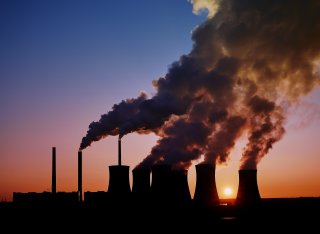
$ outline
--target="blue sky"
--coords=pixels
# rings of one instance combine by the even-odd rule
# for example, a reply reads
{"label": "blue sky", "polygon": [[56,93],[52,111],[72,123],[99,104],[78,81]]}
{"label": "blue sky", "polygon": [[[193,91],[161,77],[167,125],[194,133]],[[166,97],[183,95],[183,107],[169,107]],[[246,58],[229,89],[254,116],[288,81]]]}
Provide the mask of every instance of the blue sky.
{"label": "blue sky", "polygon": [[[166,73],[167,67],[183,53],[188,53],[192,44],[190,34],[192,29],[204,19],[191,14],[192,5],[186,1],[34,1],[2,1],[0,7],[0,24],[2,33],[0,44],[0,75],[2,79],[1,98],[9,116],[1,116],[10,119],[13,115],[28,114],[20,113],[19,109],[25,112],[34,111],[32,107],[51,112],[57,111],[64,105],[72,105],[72,108],[87,108],[88,104],[102,105],[106,106],[125,98],[136,96],[141,89],[152,92],[151,81]],[[26,108],[32,102],[31,109]]]}

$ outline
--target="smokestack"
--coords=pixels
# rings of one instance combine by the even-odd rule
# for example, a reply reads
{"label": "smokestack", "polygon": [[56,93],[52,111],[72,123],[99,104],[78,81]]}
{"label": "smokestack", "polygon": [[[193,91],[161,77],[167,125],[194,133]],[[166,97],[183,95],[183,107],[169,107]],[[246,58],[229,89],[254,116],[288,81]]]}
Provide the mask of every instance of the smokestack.
{"label": "smokestack", "polygon": [[202,163],[197,165],[196,166],[196,178],[197,178],[194,198],[194,202],[198,205],[203,206],[215,206],[219,204],[219,200],[215,179],[215,165],[213,164],[206,164]]}
{"label": "smokestack", "polygon": [[239,170],[239,184],[236,202],[237,205],[242,206],[254,205],[260,202],[261,198],[259,193],[257,181],[257,170]]}
{"label": "smokestack", "polygon": [[132,193],[139,195],[137,196],[143,195],[141,196],[148,195],[150,192],[150,169],[144,168],[136,168],[132,170],[133,180]]}
{"label": "smokestack", "polygon": [[78,198],[81,203],[83,199],[82,198],[82,151],[79,151],[78,154]]}
{"label": "smokestack", "polygon": [[167,203],[170,201],[171,189],[172,189],[171,182],[171,165],[162,164],[160,165],[153,165],[152,168],[152,178],[151,189],[152,197],[155,201],[156,203],[161,204]]}
{"label": "smokestack", "polygon": [[56,147],[52,147],[52,194],[56,194]]}
{"label": "smokestack", "polygon": [[118,142],[118,165],[121,166],[121,139],[119,135]]}
{"label": "smokestack", "polygon": [[171,181],[173,200],[174,204],[179,205],[186,205],[191,202],[191,197],[189,189],[187,177],[188,173],[188,170],[173,170],[171,176]]}

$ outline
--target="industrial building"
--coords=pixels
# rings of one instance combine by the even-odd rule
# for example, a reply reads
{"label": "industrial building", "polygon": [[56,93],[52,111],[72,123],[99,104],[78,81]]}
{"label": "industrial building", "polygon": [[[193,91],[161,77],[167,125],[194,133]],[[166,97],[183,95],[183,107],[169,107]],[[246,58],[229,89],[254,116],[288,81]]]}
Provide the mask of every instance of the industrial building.
{"label": "industrial building", "polygon": [[[189,171],[173,169],[171,165],[165,164],[161,164],[153,165],[151,169],[147,168],[136,168],[132,170],[133,181],[132,182],[132,192],[130,185],[129,176],[130,170],[129,166],[121,165],[121,141],[119,138],[118,145],[118,165],[113,165],[109,166],[109,185],[107,191],[89,192],[84,192],[84,197],[83,199],[82,178],[82,151],[78,152],[78,192],[57,192],[56,187],[56,148],[52,147],[52,191],[40,193],[31,192],[25,193],[13,192],[13,202],[18,203],[42,204],[57,203],[65,204],[68,203],[79,203],[91,205],[98,205],[127,206],[131,204],[140,206],[163,207],[168,206],[178,208],[193,206],[200,207],[215,207],[219,206],[220,202],[216,186],[215,175],[215,165],[203,163],[196,165],[196,187],[194,197],[192,200],[189,189],[187,177]],[[236,200],[236,205],[241,206],[258,205],[261,199],[258,188],[256,170],[239,170],[239,185]],[[150,182],[150,174],[152,179]]]}

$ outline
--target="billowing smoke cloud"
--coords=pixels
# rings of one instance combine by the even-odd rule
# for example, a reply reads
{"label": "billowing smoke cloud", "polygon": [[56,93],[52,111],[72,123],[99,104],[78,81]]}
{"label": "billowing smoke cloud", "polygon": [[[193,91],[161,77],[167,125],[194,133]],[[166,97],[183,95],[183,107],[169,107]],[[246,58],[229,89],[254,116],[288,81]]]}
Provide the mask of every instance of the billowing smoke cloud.
{"label": "billowing smoke cloud", "polygon": [[269,101],[261,98],[255,95],[248,103],[252,113],[252,115],[249,119],[248,132],[249,133],[248,142],[244,150],[242,160],[241,169],[254,169],[263,156],[268,153],[269,149],[272,148],[272,144],[280,140],[285,131],[283,127],[284,116],[281,108],[275,106],[275,103]]}
{"label": "billowing smoke cloud", "polygon": [[116,136],[114,135],[119,135],[119,126],[125,123],[134,115],[139,111],[139,106],[142,102],[146,100],[147,96],[143,91],[136,99],[132,98],[133,99],[128,99],[119,103],[114,105],[111,111],[106,114],[102,115],[98,122],[93,122],[89,125],[89,129],[85,137],[83,137],[80,147],[81,150],[91,145],[92,141],[98,141],[103,138],[109,135]]}
{"label": "billowing smoke cloud", "polygon": [[231,150],[234,147],[236,139],[241,135],[244,126],[246,122],[246,119],[240,116],[233,116],[226,119],[221,125],[219,131],[213,132],[212,136],[208,140],[208,149],[205,155],[205,161],[203,162],[214,164],[218,161],[218,163],[225,163],[227,160]]}
{"label": "billowing smoke cloud", "polygon": [[192,161],[199,158],[204,151],[204,147],[206,143],[206,139],[210,133],[210,128],[204,124],[200,122],[194,122],[190,121],[186,118],[177,118],[176,120],[172,120],[164,126],[162,138],[159,139],[156,146],[154,146],[149,156],[143,160],[139,166],[142,167],[151,167],[155,163],[161,163],[173,165],[177,168],[185,168],[190,166]]}
{"label": "billowing smoke cloud", "polygon": [[145,95],[116,104],[108,114],[102,116],[99,122],[93,122],[81,144],[82,149],[105,136],[118,134],[122,136],[131,132],[147,133],[155,132],[160,138],[147,157],[137,166],[149,167],[157,163],[169,163],[177,167],[189,167],[193,161],[203,155],[206,163],[225,163],[238,138],[246,134],[248,141],[243,151],[241,162],[241,169],[254,169],[263,156],[272,148],[273,144],[281,139],[285,131],[283,126],[286,118],[286,108],[292,105],[302,96],[307,94],[319,83],[320,39],[320,2],[316,0],[246,0],[194,1],[194,12],[208,7],[209,19],[194,30],[192,37],[194,44],[192,51],[171,65],[166,75],[153,82],[157,92],[154,96],[148,99]]}

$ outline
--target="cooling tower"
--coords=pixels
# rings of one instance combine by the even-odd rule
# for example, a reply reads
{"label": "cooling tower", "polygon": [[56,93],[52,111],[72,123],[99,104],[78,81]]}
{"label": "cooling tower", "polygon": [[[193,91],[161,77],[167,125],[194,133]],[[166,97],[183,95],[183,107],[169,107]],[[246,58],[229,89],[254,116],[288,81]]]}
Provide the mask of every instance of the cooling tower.
{"label": "cooling tower", "polygon": [[254,205],[260,202],[261,198],[259,193],[257,181],[257,170],[239,170],[239,184],[237,196],[236,200],[236,204],[240,206]]}
{"label": "cooling tower", "polygon": [[56,147],[52,147],[52,194],[56,194]]}
{"label": "cooling tower", "polygon": [[118,165],[109,166],[109,180],[108,193],[113,199],[117,199],[121,197],[125,197],[129,195],[131,192],[129,178],[129,166],[125,166],[121,164],[121,139],[119,136],[118,143]]}
{"label": "cooling tower", "polygon": [[196,166],[196,187],[194,197],[194,201],[196,205],[204,206],[207,207],[214,206],[219,204],[219,199],[216,186],[215,177],[215,165],[202,163],[197,165]]}
{"label": "cooling tower", "polygon": [[109,166],[109,181],[108,192],[109,194],[118,196],[130,194],[131,190],[130,191],[129,174],[129,166],[125,166],[113,165],[114,166]]}
{"label": "cooling tower", "polygon": [[135,208],[142,209],[148,208],[150,204],[151,195],[150,178],[150,171],[152,170],[145,168],[136,168],[132,170],[133,181],[132,184],[132,192],[133,204]]}
{"label": "cooling tower", "polygon": [[152,176],[151,191],[152,199],[153,197],[155,203],[159,203],[164,204],[162,203],[167,203],[170,201],[172,185],[171,187],[171,166],[169,165],[165,165],[161,164],[163,165],[154,165],[152,168]]}
{"label": "cooling tower", "polygon": [[150,169],[144,168],[136,168],[132,170],[133,179],[132,192],[132,193],[141,196],[149,195],[150,191]]}
{"label": "cooling tower", "polygon": [[172,201],[174,205],[183,206],[189,204],[191,201],[191,197],[189,189],[187,176],[189,171],[185,170],[173,170],[171,174],[171,187],[172,197]]}

